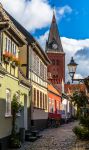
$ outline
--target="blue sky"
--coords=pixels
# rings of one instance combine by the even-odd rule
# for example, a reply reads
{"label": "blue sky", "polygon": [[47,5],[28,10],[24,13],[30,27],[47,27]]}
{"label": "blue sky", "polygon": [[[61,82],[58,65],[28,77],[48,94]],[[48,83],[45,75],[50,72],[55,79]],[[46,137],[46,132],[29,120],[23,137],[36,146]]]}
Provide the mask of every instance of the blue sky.
{"label": "blue sky", "polygon": [[89,0],[0,0],[0,1],[3,5],[4,8],[21,24],[36,38],[44,50],[45,50],[45,43],[48,37],[49,30],[52,19],[53,11],[53,4],[55,7],[55,12],[58,26],[60,34],[62,44],[64,51],[66,54],[66,76],[67,80],[69,78],[67,65],[69,62],[71,57],[73,56],[76,62],[79,64],[77,70],[76,74],[77,78],[80,77],[78,78],[89,76],[89,28]]}
{"label": "blue sky", "polygon": [[[54,3],[54,5],[56,10],[60,7],[62,7],[66,5],[68,5],[72,10],[72,12],[70,13],[66,13],[65,16],[64,15],[60,21],[60,16],[61,15],[57,16],[59,20],[57,20],[58,25],[61,36],[68,37],[68,38],[81,39],[89,38],[89,0],[56,0],[52,1],[54,0],[49,0],[50,5],[53,6]],[[48,27],[37,30],[35,32],[33,35],[36,36],[38,36],[42,34],[48,29],[49,29],[49,25]]]}

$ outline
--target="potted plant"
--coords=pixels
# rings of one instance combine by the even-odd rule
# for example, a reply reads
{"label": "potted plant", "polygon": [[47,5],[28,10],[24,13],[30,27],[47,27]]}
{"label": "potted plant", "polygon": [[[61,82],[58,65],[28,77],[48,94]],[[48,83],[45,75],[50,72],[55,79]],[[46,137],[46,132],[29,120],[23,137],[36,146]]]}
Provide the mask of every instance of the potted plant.
{"label": "potted plant", "polygon": [[14,94],[13,99],[11,104],[12,112],[12,130],[10,140],[10,147],[13,148],[17,148],[21,147],[21,142],[19,138],[19,136],[16,131],[16,123],[17,113],[21,110],[22,106],[20,102],[19,104],[18,98],[16,94]]}
{"label": "potted plant", "polygon": [[17,57],[13,57],[12,60],[12,65],[14,63],[16,66],[19,65],[19,59]]}
{"label": "potted plant", "polygon": [[14,56],[11,55],[13,54],[7,51],[6,50],[3,54],[4,61],[8,63],[11,59],[12,61],[12,57]]}

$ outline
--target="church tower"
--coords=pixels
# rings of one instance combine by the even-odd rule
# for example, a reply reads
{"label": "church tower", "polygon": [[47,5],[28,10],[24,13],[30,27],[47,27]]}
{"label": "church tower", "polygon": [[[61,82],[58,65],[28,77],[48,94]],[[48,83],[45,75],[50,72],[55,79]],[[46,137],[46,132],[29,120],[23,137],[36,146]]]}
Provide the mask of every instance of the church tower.
{"label": "church tower", "polygon": [[52,62],[48,67],[48,77],[49,81],[51,81],[54,85],[57,84],[61,84],[63,79],[65,83],[65,54],[63,50],[63,47],[62,46],[60,37],[57,24],[56,21],[55,15],[53,12],[53,16],[51,25],[49,34],[48,39],[46,42],[46,52],[48,56],[48,57],[51,61]]}

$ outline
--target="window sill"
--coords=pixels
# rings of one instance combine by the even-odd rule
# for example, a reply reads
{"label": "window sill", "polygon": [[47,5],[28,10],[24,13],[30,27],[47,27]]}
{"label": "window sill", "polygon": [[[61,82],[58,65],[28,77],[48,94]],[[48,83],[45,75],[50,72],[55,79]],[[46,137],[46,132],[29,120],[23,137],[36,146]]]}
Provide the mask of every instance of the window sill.
{"label": "window sill", "polygon": [[34,109],[45,110],[47,109],[43,108],[42,108],[34,106]]}
{"label": "window sill", "polygon": [[5,117],[8,118],[12,117],[12,115],[10,114],[5,114]]}
{"label": "window sill", "polygon": [[19,117],[22,115],[19,113],[17,113],[16,116]]}

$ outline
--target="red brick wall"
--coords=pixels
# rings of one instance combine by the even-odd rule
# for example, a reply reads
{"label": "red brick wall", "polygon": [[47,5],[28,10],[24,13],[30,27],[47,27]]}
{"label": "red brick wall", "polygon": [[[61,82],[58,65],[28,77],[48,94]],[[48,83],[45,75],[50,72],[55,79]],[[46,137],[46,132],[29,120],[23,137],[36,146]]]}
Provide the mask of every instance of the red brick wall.
{"label": "red brick wall", "polygon": [[61,83],[61,82],[63,78],[65,82],[65,53],[47,53],[47,54],[49,58],[53,63],[52,64],[48,66],[48,72],[51,72],[52,78],[51,82],[54,84],[58,84]]}

